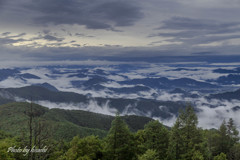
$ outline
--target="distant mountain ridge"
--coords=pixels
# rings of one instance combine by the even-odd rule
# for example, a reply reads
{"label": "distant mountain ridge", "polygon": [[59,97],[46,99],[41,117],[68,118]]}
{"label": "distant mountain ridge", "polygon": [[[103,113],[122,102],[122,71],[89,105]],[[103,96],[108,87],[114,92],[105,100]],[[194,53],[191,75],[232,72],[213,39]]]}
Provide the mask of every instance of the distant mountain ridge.
{"label": "distant mountain ridge", "polygon": [[190,88],[194,89],[205,88],[215,88],[219,87],[219,86],[211,84],[206,82],[202,82],[198,81],[188,78],[173,79],[173,80],[163,77],[159,78],[153,78],[135,79],[121,82],[121,84],[139,84],[143,84],[143,85],[155,88],[163,89],[178,88]]}
{"label": "distant mountain ridge", "polygon": [[223,74],[228,73],[240,73],[240,67],[232,69],[223,69],[221,68],[213,70],[214,73],[225,73]]}
{"label": "distant mountain ridge", "polygon": [[[144,116],[149,115],[147,116],[153,117],[170,118],[173,114],[177,114],[180,109],[185,107],[185,102],[160,101],[152,99],[137,99],[115,98],[105,98],[99,97],[93,98],[86,96],[88,95],[83,95],[71,92],[65,92],[57,91],[59,92],[52,91],[41,86],[26,86],[28,87],[14,88],[8,88],[0,89],[0,95],[8,95],[8,98],[15,100],[15,97],[22,98],[22,100],[29,100],[31,99],[36,102],[41,101],[49,101],[55,103],[64,103],[66,104],[71,103],[82,104],[79,106],[79,110],[86,110],[88,106],[89,106],[91,102],[95,102],[102,110],[106,104],[109,108],[107,109],[115,109],[121,113],[130,114],[128,113]],[[166,106],[163,108],[159,108],[159,106]]]}
{"label": "distant mountain ridge", "polygon": [[48,90],[58,92],[58,89],[52,85],[48,83],[44,82],[46,83],[38,84],[33,84],[33,86],[38,86],[48,89]]}
{"label": "distant mountain ridge", "polygon": [[208,98],[214,99],[215,97],[215,99],[228,100],[235,100],[233,99],[238,100],[240,100],[240,89],[238,89],[238,90],[230,92],[226,92],[215,94],[211,94]]}
{"label": "distant mountain ridge", "polygon": [[210,80],[213,82],[219,83],[220,84],[227,85],[240,84],[240,74],[230,74],[226,76],[221,76],[215,80]]}
{"label": "distant mountain ridge", "polygon": [[240,67],[209,64],[198,65],[194,64],[185,65],[181,64],[162,65],[156,64],[148,65],[134,64],[124,65],[115,64],[99,66],[80,65],[68,66],[61,65],[55,66],[45,66],[29,68],[0,69],[0,104],[5,104],[10,102],[19,101],[28,102],[32,99],[36,103],[51,108],[60,108],[68,110],[82,110],[111,115],[113,115],[117,112],[124,114],[146,116],[158,119],[167,123],[176,117],[179,110],[185,108],[186,104],[192,104],[195,108],[198,114],[208,114],[208,109],[214,109],[213,113],[216,119],[221,119],[216,113],[218,110],[222,117],[236,114],[239,109],[240,98],[237,90],[240,85]]}

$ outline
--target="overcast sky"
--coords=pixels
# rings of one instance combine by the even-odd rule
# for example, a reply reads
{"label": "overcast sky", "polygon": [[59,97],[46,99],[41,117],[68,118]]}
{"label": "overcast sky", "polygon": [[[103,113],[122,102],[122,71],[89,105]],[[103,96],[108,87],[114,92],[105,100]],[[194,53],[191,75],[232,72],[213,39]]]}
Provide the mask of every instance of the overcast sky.
{"label": "overcast sky", "polygon": [[0,0],[0,47],[1,61],[16,60],[62,60],[93,59],[97,57],[122,57],[126,58],[135,57],[183,56],[200,56],[239,55],[240,47],[240,0]]}

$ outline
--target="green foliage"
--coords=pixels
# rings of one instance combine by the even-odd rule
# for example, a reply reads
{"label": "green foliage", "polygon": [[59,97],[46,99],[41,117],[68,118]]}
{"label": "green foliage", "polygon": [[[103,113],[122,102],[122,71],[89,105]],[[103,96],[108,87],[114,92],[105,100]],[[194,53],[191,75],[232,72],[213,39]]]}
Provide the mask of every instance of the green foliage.
{"label": "green foliage", "polygon": [[144,154],[138,157],[138,160],[158,160],[158,156],[156,151],[151,149],[148,149]]}
{"label": "green foliage", "polygon": [[21,149],[21,144],[20,140],[15,137],[12,137],[12,136],[1,131],[0,132],[0,160],[16,160],[14,159],[21,160],[25,160],[26,158],[23,154],[15,152],[14,151],[13,149],[18,149],[20,147]]}
{"label": "green foliage", "polygon": [[96,159],[97,160],[101,158],[102,158],[102,143],[100,139],[98,137],[94,136],[89,136],[81,139],[77,136],[78,137],[74,137],[72,141],[70,143],[70,147],[68,151],[67,151],[65,156],[66,158],[66,160],[74,160],[78,159],[89,160],[87,159],[92,160]]}
{"label": "green foliage", "polygon": [[[59,109],[49,109],[33,104],[33,110],[35,115],[33,128],[46,123],[47,130],[42,130],[46,133],[51,130],[46,141],[43,141],[44,145],[47,145],[49,149],[47,153],[34,155],[35,159],[47,160],[140,160],[230,160],[240,160],[240,148],[238,132],[233,120],[229,119],[227,123],[224,121],[218,129],[204,130],[197,127],[198,121],[197,117],[192,107],[188,106],[184,111],[181,111],[174,125],[170,131],[158,121],[149,121],[149,119],[136,116],[127,116],[121,117],[117,115],[114,120],[113,117],[84,111],[67,111]],[[13,153],[7,153],[8,148],[14,146],[23,148],[28,145],[28,141],[29,134],[23,129],[28,130],[28,117],[26,113],[29,107],[29,103],[13,103],[0,106],[0,155],[0,160],[23,160],[27,159],[23,154]],[[131,130],[127,125],[132,125]],[[1,131],[1,130],[8,131],[8,133]]]}
{"label": "green foliage", "polygon": [[144,144],[146,148],[146,149],[150,149],[155,150],[158,156],[158,159],[163,159],[167,156],[167,152],[169,140],[169,132],[159,121],[155,120],[156,121],[152,121],[145,125],[144,132],[144,137],[145,141]]}
{"label": "green foliage", "polygon": [[145,137],[144,130],[140,130],[135,134],[134,135],[136,150],[136,152],[140,155],[144,154],[146,151],[145,141]]}
{"label": "green foliage", "polygon": [[213,160],[227,160],[226,154],[222,153],[221,153],[213,158],[215,159]]}
{"label": "green foliage", "polygon": [[229,146],[230,146],[232,147],[235,143],[239,141],[239,137],[238,136],[239,132],[236,128],[236,127],[232,118],[230,118],[226,126],[227,126],[227,134],[229,137]]}
{"label": "green foliage", "polygon": [[66,142],[62,140],[61,141],[55,142],[54,146],[53,144],[54,148],[54,149],[50,155],[49,154],[48,160],[66,160],[66,156],[65,158],[66,153],[70,147],[70,143],[68,142]]}
{"label": "green foliage", "polygon": [[143,129],[144,125],[150,122],[151,121],[153,120],[147,117],[142,117],[134,115],[125,115],[127,116],[123,116],[122,118],[126,123],[129,127],[131,131],[136,132],[141,129]]}
{"label": "green foliage", "polygon": [[[106,137],[107,133],[111,126],[111,123],[115,117],[106,115],[88,112],[87,111],[75,110],[51,109],[46,108],[36,104],[33,104],[33,111],[37,116],[39,121],[44,121],[49,127],[50,135],[56,140],[64,139],[65,140],[70,141],[74,136],[78,135],[82,137],[93,135],[99,136],[101,138]],[[30,103],[9,103],[11,104],[0,105],[0,129],[13,135],[18,136],[24,134],[27,136],[28,133],[23,133],[28,130],[28,123],[29,117],[25,114],[29,109]],[[144,125],[151,120],[150,118],[137,116],[126,116],[122,118],[128,122],[133,131],[137,131],[139,129],[143,129]]]}
{"label": "green foliage", "polygon": [[8,152],[7,152],[9,147],[12,147],[16,145],[15,141],[13,139],[9,138],[4,138],[6,139],[1,139],[0,142],[0,159],[3,160],[14,160],[14,153]]}
{"label": "green foliage", "polygon": [[228,122],[226,123],[225,119],[217,131],[213,131],[209,132],[211,134],[208,134],[209,140],[210,149],[212,153],[213,156],[216,156],[222,153],[226,154],[229,160],[233,155],[235,155],[233,147],[238,142],[239,138],[238,136],[239,132],[238,132],[234,123],[233,119],[230,118]]}
{"label": "green foliage", "polygon": [[225,120],[224,120],[219,129],[219,137],[218,142],[219,140],[218,148],[218,152],[221,153],[225,153],[225,155],[228,151],[229,147],[229,140],[230,140],[227,134],[227,129]]}
{"label": "green foliage", "polygon": [[106,141],[106,159],[113,160],[133,160],[131,159],[135,157],[135,147],[133,139],[133,136],[129,129],[127,125],[121,118],[118,114],[113,121],[112,124],[111,128],[107,136]]}
{"label": "green foliage", "polygon": [[230,150],[228,154],[228,159],[231,160],[240,160],[240,143],[238,143],[234,145]]}
{"label": "green foliage", "polygon": [[212,130],[205,130],[205,138],[207,139],[208,145],[209,150],[211,154],[211,158],[213,156],[215,156],[219,154],[218,148],[219,140],[219,135],[218,130],[214,129],[210,129]]}
{"label": "green foliage", "polygon": [[171,131],[170,141],[168,151],[168,159],[172,160],[176,160],[180,159],[185,160],[191,160],[195,151],[198,151],[203,152],[202,143],[204,142],[202,137],[201,132],[197,127],[198,121],[196,114],[194,112],[193,108],[190,106],[188,106],[185,111],[181,111],[179,116],[176,121]]}
{"label": "green foliage", "polygon": [[202,154],[201,155],[200,151],[195,151],[193,155],[192,160],[204,160],[204,158]]}

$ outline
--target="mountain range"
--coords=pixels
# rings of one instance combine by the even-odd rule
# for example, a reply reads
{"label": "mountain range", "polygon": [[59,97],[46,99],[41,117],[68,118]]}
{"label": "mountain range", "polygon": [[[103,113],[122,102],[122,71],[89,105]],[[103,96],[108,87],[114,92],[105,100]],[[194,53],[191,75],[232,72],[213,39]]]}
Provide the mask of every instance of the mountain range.
{"label": "mountain range", "polygon": [[[122,115],[138,115],[158,119],[163,122],[172,122],[180,110],[184,108],[189,104],[193,105],[196,112],[204,118],[209,113],[216,115],[220,113],[223,117],[227,114],[236,114],[239,110],[238,103],[240,102],[238,85],[240,85],[239,76],[239,68],[231,68],[203,67],[171,66],[151,66],[121,65],[115,65],[111,66],[48,66],[32,68],[24,68],[0,69],[0,104],[6,104],[10,102],[30,102],[31,100],[35,103],[50,108],[57,108],[69,110],[81,110],[94,112],[109,115],[114,115],[119,112]],[[210,108],[212,112],[207,111]]]}

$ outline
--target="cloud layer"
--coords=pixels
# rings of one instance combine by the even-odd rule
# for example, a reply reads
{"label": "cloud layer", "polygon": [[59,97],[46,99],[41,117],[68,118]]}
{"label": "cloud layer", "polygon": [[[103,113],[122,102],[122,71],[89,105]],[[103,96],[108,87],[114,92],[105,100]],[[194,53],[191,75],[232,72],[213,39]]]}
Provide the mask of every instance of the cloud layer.
{"label": "cloud layer", "polygon": [[73,24],[83,25],[90,29],[114,29],[114,26],[129,26],[142,17],[142,14],[139,7],[136,6],[135,3],[127,1],[113,1],[105,0],[100,2],[95,0],[86,1],[82,0],[79,1],[75,0],[63,1],[65,0],[45,0],[41,1],[33,0],[25,7],[31,10],[38,11],[41,15],[33,19],[37,24],[44,25],[50,24],[59,25],[64,24],[75,25]]}
{"label": "cloud layer", "polygon": [[[148,84],[127,84],[122,82],[134,80],[143,80],[147,78],[152,78],[167,77],[168,79],[191,78],[203,82],[214,81],[220,77],[233,73],[222,73],[219,71],[225,71],[229,72],[237,70],[236,66],[224,66],[205,64],[193,64],[198,67],[192,67],[191,62],[189,65],[183,64],[170,64],[166,65],[152,64],[133,64],[128,62],[116,64],[105,61],[77,61],[73,64],[71,60],[68,66],[43,66],[39,67],[25,66],[20,68],[9,70],[4,69],[0,70],[1,74],[0,88],[19,87],[47,83],[55,87],[60,91],[73,92],[85,95],[92,98],[86,103],[81,103],[63,102],[65,103],[52,102],[45,100],[35,102],[50,108],[78,109],[96,112],[106,114],[114,115],[117,111],[110,102],[114,98],[123,100],[126,99],[133,103],[127,103],[121,107],[121,114],[132,114],[148,116],[157,119],[166,124],[171,126],[175,122],[177,110],[176,107],[184,102],[191,103],[197,111],[200,126],[206,128],[218,127],[223,119],[233,118],[239,127],[239,112],[240,100],[229,100],[211,99],[205,98],[208,94],[235,90],[239,88],[230,84],[227,86],[219,86],[219,88],[199,88],[201,89],[186,88],[183,90],[171,88],[160,89],[160,88],[149,87]],[[146,101],[151,101],[151,103],[160,102],[159,106],[153,105],[149,109],[142,106]],[[167,119],[160,116],[156,116],[156,112],[163,112],[169,115]],[[100,104],[97,101],[98,97],[111,99]],[[16,101],[24,101],[24,99],[15,97]],[[140,99],[144,101],[139,105]],[[26,74],[29,76],[20,76]],[[75,65],[80,63],[83,65]],[[7,75],[6,73],[13,73]],[[4,75],[6,76],[4,80]]]}
{"label": "cloud layer", "polygon": [[143,57],[147,58],[163,56],[209,56],[238,55],[240,35],[240,22],[238,17],[240,5],[237,1],[231,0],[227,2],[223,0],[214,0],[206,1],[194,0],[190,2],[186,0],[179,1],[173,0],[151,0],[147,1],[141,0],[123,0],[119,1],[115,0],[101,0],[103,1],[91,0],[87,1],[81,0],[71,0],[67,1],[61,0],[19,0],[7,1],[1,0],[0,5],[1,9],[0,14],[0,19],[1,23],[0,30],[0,52],[4,59],[11,59],[16,56],[20,61],[27,58],[43,59],[46,60],[52,59],[56,60],[69,58],[74,59],[77,57],[86,57],[90,58],[95,57],[107,58],[112,57],[119,57],[132,58]]}

